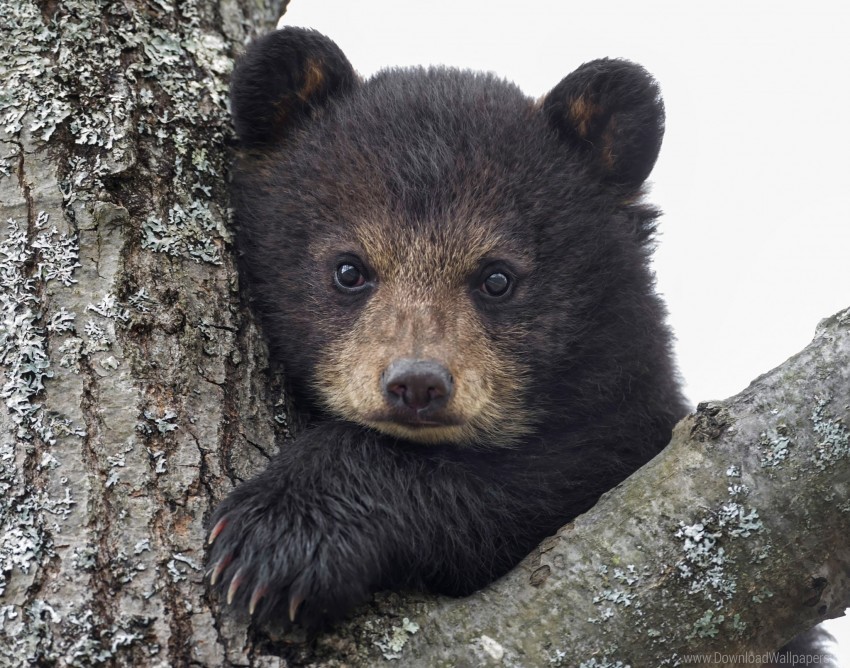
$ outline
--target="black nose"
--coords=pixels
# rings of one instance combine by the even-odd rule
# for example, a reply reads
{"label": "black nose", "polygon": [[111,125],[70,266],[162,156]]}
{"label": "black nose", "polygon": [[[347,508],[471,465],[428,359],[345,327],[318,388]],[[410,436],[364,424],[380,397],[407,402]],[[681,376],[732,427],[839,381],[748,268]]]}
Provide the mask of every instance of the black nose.
{"label": "black nose", "polygon": [[452,377],[444,366],[432,360],[400,359],[392,362],[383,373],[383,389],[386,400],[394,408],[406,408],[419,413],[432,411],[442,407],[448,402],[452,391]]}

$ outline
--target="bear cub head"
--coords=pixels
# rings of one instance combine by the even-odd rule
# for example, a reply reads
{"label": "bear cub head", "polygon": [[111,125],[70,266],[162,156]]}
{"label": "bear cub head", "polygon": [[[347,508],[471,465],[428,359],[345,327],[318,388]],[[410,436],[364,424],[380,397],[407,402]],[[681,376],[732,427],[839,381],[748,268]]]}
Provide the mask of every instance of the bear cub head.
{"label": "bear cub head", "polygon": [[666,429],[682,411],[669,352],[669,335],[648,263],[657,211],[641,203],[642,187],[658,156],[664,128],[664,109],[657,84],[642,67],[623,60],[601,59],[581,65],[540,100],[529,99],[515,86],[492,75],[445,68],[389,69],[363,81],[334,42],[314,31],[286,27],[253,43],[233,76],[232,106],[241,152],[232,176],[240,261],[275,357],[282,363],[297,402],[319,414],[363,425],[410,442],[504,448],[581,427],[601,414],[620,414],[624,433],[633,434],[640,421],[655,421]]}

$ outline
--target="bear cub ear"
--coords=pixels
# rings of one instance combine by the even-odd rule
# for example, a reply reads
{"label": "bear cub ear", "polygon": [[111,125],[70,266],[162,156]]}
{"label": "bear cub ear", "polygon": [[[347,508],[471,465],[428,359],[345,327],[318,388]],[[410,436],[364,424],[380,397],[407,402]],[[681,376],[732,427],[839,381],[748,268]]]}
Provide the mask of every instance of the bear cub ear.
{"label": "bear cub ear", "polygon": [[350,63],[336,44],[316,31],[286,26],[253,42],[238,62],[232,76],[230,92],[234,123],[241,145],[246,148],[260,148],[278,143],[291,131],[334,96],[346,93],[354,88],[357,82],[357,77]]}
{"label": "bear cub ear", "polygon": [[584,64],[561,81],[543,100],[543,109],[549,122],[563,139],[582,152],[605,181],[630,189],[638,188],[651,172],[659,152],[664,132],[664,108],[658,85],[649,73],[640,66],[626,60],[600,59]]}

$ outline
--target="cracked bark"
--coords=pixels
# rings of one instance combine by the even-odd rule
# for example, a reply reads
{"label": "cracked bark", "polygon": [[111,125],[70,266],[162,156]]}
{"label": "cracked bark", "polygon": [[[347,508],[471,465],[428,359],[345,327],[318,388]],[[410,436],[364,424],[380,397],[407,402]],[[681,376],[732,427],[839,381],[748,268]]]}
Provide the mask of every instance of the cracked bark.
{"label": "cracked bark", "polygon": [[[668,451],[543,545],[509,576],[465,602],[383,593],[342,627],[307,644],[247,627],[207,598],[202,579],[204,521],[214,505],[235,484],[263,466],[283,432],[284,404],[277,379],[267,372],[264,345],[240,301],[225,228],[216,226],[226,206],[221,143],[209,145],[209,133],[223,132],[226,117],[215,101],[233,55],[250,31],[271,25],[276,4],[239,0],[166,3],[69,0],[44,4],[0,0],[2,68],[8,72],[0,105],[0,213],[20,225],[25,241],[16,245],[13,226],[3,230],[4,255],[4,399],[11,410],[0,412],[0,664],[179,666],[377,665],[397,656],[401,665],[659,665],[685,653],[763,651],[850,604],[846,536],[850,527],[850,449],[842,422],[850,403],[850,326],[846,315],[830,320],[807,351],[727,402],[708,404],[680,425]],[[45,277],[68,261],[53,255],[64,234],[79,244],[72,284]],[[37,351],[42,350],[51,375],[38,390]],[[182,100],[174,92],[199,81],[204,85]],[[52,325],[64,310],[74,316],[72,326]],[[53,246],[32,251],[42,237]]]}
{"label": "cracked bark", "polygon": [[[227,117],[223,102],[231,59],[252,32],[270,27],[286,1],[261,4],[244,0],[175,3],[63,1],[47,4],[0,0],[4,30],[0,40],[0,211],[7,224],[2,232],[4,401],[0,473],[0,665],[246,665],[254,663],[244,629],[226,619],[219,623],[202,587],[203,525],[212,504],[238,482],[262,466],[267,458],[247,441],[275,445],[274,405],[262,341],[239,305],[235,272],[227,248],[224,158]],[[79,262],[67,284],[47,275],[67,262]],[[48,325],[65,310],[72,325],[53,329]],[[58,258],[63,238],[79,248]],[[170,213],[176,216],[190,231],[169,225]],[[42,389],[35,388],[45,369],[51,375]],[[28,372],[35,360],[45,368]]]}

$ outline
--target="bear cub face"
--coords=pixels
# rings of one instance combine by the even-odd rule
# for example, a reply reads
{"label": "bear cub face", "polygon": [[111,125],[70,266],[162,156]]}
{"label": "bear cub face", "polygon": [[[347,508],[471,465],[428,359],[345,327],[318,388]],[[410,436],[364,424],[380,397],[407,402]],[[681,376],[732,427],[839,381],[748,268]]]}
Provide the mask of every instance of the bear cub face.
{"label": "bear cub face", "polygon": [[672,426],[686,411],[670,354],[670,337],[648,264],[656,211],[641,203],[641,188],[658,155],[665,116],[657,85],[641,67],[622,60],[598,60],[582,65],[537,102],[493,75],[441,68],[387,70],[363,82],[334,43],[314,31],[287,28],[254,41],[232,75],[232,107],[240,145],[232,186],[241,276],[297,403],[313,420],[271,460],[267,471],[241,484],[220,504],[211,521],[210,580],[231,604],[256,616],[315,629],[344,614],[376,589],[421,588],[453,595],[469,594],[509,570],[537,545],[657,453],[668,442]]}
{"label": "bear cub face", "polygon": [[[271,343],[302,405],[412,442],[511,447],[552,424],[551,413],[596,400],[610,401],[620,387],[588,388],[586,361],[596,356],[605,384],[634,353],[620,331],[656,325],[650,278],[644,265],[655,213],[635,202],[660,148],[664,114],[656,83],[641,68],[628,62],[605,60],[587,64],[562,81],[541,103],[528,99],[516,87],[493,76],[444,69],[388,70],[363,83],[334,43],[313,32],[287,29],[259,40],[234,73],[233,112],[244,153],[236,171],[234,193],[244,267]],[[664,331],[648,346],[667,345]],[[635,309],[636,297],[647,305]]]}

